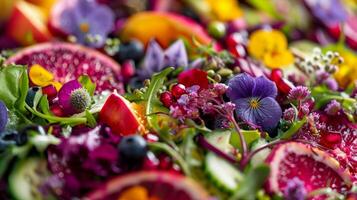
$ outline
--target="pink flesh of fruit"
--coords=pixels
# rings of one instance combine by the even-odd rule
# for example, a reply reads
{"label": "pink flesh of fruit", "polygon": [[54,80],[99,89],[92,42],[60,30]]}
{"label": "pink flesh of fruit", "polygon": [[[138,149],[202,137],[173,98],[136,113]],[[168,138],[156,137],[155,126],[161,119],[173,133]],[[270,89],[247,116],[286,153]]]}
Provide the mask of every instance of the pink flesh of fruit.
{"label": "pink flesh of fruit", "polygon": [[43,43],[45,44],[40,44],[29,47],[17,53],[6,61],[8,63],[13,63],[31,66],[34,64],[38,64],[44,67],[55,75],[55,80],[63,83],[77,78],[82,75],[89,75],[93,82],[95,82],[97,86],[97,91],[110,90],[116,89],[120,94],[123,90],[123,86],[121,80],[121,73],[120,66],[110,58],[99,52],[82,46],[68,43]]}
{"label": "pink flesh of fruit", "polygon": [[[288,181],[296,177],[303,181],[306,191],[309,192],[320,188],[324,188],[328,186],[340,192],[345,192],[351,185],[351,177],[349,172],[341,167],[337,160],[331,157],[329,154],[311,146],[295,142],[290,142],[279,146],[274,149],[267,159],[267,163],[271,166],[271,172],[267,182],[267,188],[270,193],[282,193],[287,184]],[[315,199],[321,199],[321,196],[314,198]]]}

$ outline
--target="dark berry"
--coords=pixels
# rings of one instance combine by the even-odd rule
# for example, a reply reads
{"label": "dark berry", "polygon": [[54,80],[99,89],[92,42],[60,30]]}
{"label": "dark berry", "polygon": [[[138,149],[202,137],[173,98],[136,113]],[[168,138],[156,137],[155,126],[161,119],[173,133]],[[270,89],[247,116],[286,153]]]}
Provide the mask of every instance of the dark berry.
{"label": "dark berry", "polygon": [[140,41],[136,40],[132,40],[129,42],[120,44],[119,51],[116,56],[116,58],[120,61],[118,62],[122,62],[126,60],[133,60],[137,62],[138,61],[143,57],[144,53],[144,47],[142,43]]}
{"label": "dark berry", "polygon": [[170,107],[173,103],[174,99],[172,94],[170,94],[172,93],[167,91],[162,93],[161,93],[160,97],[160,101],[162,102],[165,107]]}
{"label": "dark berry", "polygon": [[28,106],[32,107],[34,102],[33,103],[36,93],[41,89],[38,87],[32,87],[28,89],[27,95],[25,101],[27,105],[30,105]]}
{"label": "dark berry", "polygon": [[180,96],[186,93],[186,89],[184,85],[182,84],[176,84],[172,86],[171,91],[172,95],[176,98],[182,97]]}
{"label": "dark berry", "polygon": [[46,86],[42,88],[42,93],[45,95],[47,95],[47,97],[50,102],[55,98],[57,97],[57,91],[55,87],[51,84],[51,85]]}
{"label": "dark berry", "polygon": [[126,81],[126,83],[134,76],[135,72],[135,63],[131,60],[127,60],[122,63],[121,73],[123,77],[125,83]]}
{"label": "dark berry", "polygon": [[123,137],[119,143],[118,147],[121,158],[125,161],[130,162],[139,162],[143,161],[143,160],[147,154],[147,145],[145,140],[142,136],[138,135],[133,135],[129,136]]}

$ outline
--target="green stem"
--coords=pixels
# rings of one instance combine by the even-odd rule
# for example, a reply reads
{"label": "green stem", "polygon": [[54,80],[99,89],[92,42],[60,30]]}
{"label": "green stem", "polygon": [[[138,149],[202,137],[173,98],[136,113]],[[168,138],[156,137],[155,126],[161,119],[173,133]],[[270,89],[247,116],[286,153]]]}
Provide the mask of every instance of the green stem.
{"label": "green stem", "polygon": [[59,117],[46,115],[35,110],[26,104],[25,105],[26,109],[27,109],[33,114],[44,119],[51,121],[63,123],[80,124],[88,122],[86,118],[78,117],[73,118]]}
{"label": "green stem", "polygon": [[179,153],[178,153],[172,148],[168,145],[164,143],[156,142],[147,143],[150,148],[161,150],[165,152],[173,158],[173,159],[177,161],[177,162],[180,166],[185,175],[190,176],[191,176],[191,174],[189,168],[187,164]]}

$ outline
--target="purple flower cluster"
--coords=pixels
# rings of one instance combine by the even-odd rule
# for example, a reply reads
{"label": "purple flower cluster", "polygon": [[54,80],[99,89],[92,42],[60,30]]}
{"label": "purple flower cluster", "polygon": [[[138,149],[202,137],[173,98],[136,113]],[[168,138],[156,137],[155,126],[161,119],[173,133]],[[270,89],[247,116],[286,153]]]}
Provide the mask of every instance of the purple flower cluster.
{"label": "purple flower cluster", "polygon": [[283,192],[284,198],[284,199],[295,200],[304,200],[307,194],[307,192],[304,186],[304,182],[299,179],[300,178],[295,177],[294,178],[288,181],[286,186]]}
{"label": "purple flower cluster", "polygon": [[325,112],[329,115],[336,115],[341,109],[341,105],[338,101],[334,100],[333,100],[328,104],[327,105],[325,109]]}
{"label": "purple flower cluster", "polygon": [[282,111],[279,105],[275,99],[277,95],[277,88],[275,83],[262,76],[255,78],[245,73],[243,73],[234,77],[229,81],[228,86],[227,95],[230,99],[236,106],[236,112],[239,118],[240,118],[247,122],[252,123],[255,125],[261,126],[264,130],[268,130],[277,126],[282,114]]}
{"label": "purple flower cluster", "polygon": [[235,108],[234,104],[230,102],[224,102],[222,99],[222,95],[226,93],[227,86],[219,83],[211,85],[208,89],[202,89],[197,85],[192,86],[187,89],[187,93],[182,95],[177,101],[177,104],[170,106],[170,114],[175,118],[180,120],[189,119],[196,119],[200,117],[200,113],[207,114],[212,114],[217,113],[223,115],[227,113],[233,112]]}
{"label": "purple flower cluster", "polygon": [[303,86],[298,86],[290,90],[289,94],[288,95],[288,99],[292,101],[293,100],[302,101],[309,97],[310,95],[310,91],[307,87]]}

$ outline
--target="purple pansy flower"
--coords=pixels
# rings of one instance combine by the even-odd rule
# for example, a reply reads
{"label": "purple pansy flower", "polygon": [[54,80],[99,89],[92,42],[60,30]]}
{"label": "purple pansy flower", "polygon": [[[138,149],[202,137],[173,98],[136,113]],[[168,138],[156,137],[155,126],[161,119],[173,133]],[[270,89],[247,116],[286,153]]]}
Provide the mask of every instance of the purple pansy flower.
{"label": "purple pansy flower", "polygon": [[7,108],[4,103],[4,102],[0,100],[0,133],[5,130],[6,125],[8,121],[8,113]]}
{"label": "purple pansy flower", "polygon": [[76,80],[72,80],[64,84],[61,88],[58,94],[58,102],[65,112],[70,115],[70,114],[79,113],[85,111],[86,108],[88,108],[91,102],[91,98],[89,94],[85,88],[83,88],[81,84]]}
{"label": "purple pansy flower", "polygon": [[182,67],[180,66],[186,67],[188,64],[188,59],[186,50],[184,44],[182,40],[178,40],[169,47],[164,51],[160,46],[155,40],[151,40],[148,45],[147,51],[140,71],[139,70],[139,75],[142,79],[149,78],[153,73],[158,72],[162,70],[166,67]]}
{"label": "purple pansy flower", "polygon": [[[79,43],[94,47],[100,47],[104,44],[106,39],[109,32],[113,30],[114,24],[114,14],[110,8],[102,4],[98,4],[95,0],[61,0],[57,6],[62,8],[58,16],[59,17],[60,25],[61,30],[68,34],[75,36],[78,43]],[[90,40],[89,38],[93,38],[95,40]]]}
{"label": "purple pansy flower", "polygon": [[234,77],[229,81],[228,86],[227,95],[230,99],[236,106],[236,112],[239,117],[245,121],[261,126],[265,130],[269,130],[272,128],[276,127],[279,121],[282,114],[282,111],[279,105],[274,98],[277,96],[277,88],[275,84],[263,76],[257,77],[253,77],[245,73],[243,73]]}
{"label": "purple pansy flower", "polygon": [[299,179],[300,178],[295,177],[294,178],[288,181],[286,186],[283,191],[284,199],[295,200],[303,200],[306,198],[307,192],[304,186],[304,182]]}
{"label": "purple pansy flower", "polygon": [[342,22],[346,21],[348,16],[347,12],[340,0],[305,0],[306,5],[307,5],[312,12],[313,15],[326,25],[329,26],[337,25]]}

